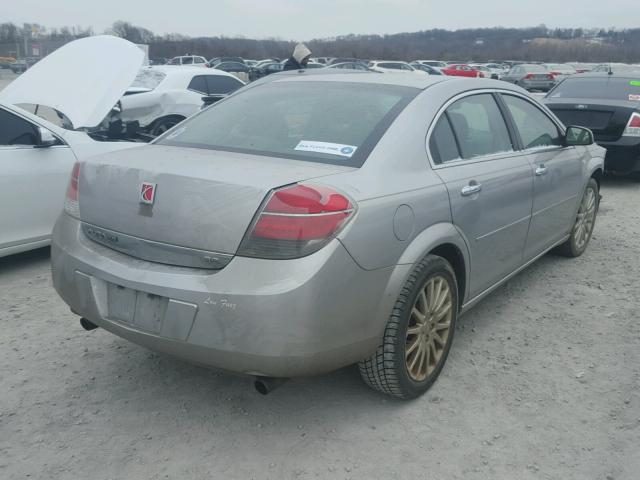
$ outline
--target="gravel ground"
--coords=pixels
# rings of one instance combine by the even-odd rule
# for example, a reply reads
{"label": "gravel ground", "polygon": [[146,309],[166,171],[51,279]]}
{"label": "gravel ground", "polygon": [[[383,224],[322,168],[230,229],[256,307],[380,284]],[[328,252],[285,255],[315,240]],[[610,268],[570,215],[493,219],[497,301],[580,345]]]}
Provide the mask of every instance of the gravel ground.
{"label": "gravel ground", "polygon": [[409,403],[388,399],[365,388],[354,367],[316,378],[296,379],[264,398],[253,391],[249,379],[210,371],[144,350],[100,329],[86,333],[51,287],[48,251],[42,250],[0,260],[0,355],[0,479],[36,478],[41,479],[308,479],[312,478],[395,479],[637,479],[640,468],[640,337],[638,292],[640,217],[640,184],[620,179],[606,179],[596,233],[585,256],[572,260],[549,255],[490,296],[461,320],[449,360],[439,380],[425,396]]}

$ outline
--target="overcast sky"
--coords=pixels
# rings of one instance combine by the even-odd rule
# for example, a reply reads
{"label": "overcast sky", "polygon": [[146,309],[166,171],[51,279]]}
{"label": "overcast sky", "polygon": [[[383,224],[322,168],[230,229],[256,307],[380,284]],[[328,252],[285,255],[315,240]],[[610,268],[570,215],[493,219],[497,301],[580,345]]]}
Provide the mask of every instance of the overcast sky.
{"label": "overcast sky", "polygon": [[550,27],[639,27],[638,0],[610,0],[606,2],[591,0],[544,0],[509,2],[501,0],[310,0],[86,0],[4,0],[0,21],[11,21],[17,23],[34,22],[49,26],[81,25],[92,26],[97,33],[101,33],[116,20],[124,20],[148,28],[157,33],[179,33],[192,36],[243,36],[255,38],[277,37],[285,39],[305,40],[351,33],[392,33],[440,28],[451,29],[500,26],[509,27],[535,26],[543,23]]}

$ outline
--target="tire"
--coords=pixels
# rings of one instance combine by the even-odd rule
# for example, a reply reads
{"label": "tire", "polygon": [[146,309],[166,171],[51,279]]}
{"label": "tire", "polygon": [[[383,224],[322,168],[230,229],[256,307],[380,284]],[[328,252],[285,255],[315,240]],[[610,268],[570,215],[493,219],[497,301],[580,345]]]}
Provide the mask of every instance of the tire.
{"label": "tire", "polygon": [[599,187],[597,182],[594,178],[590,178],[583,195],[576,219],[571,230],[571,235],[566,242],[557,247],[556,252],[561,255],[568,257],[578,257],[585,252],[593,232],[599,207]]}
{"label": "tire", "polygon": [[[401,399],[412,399],[424,394],[432,385],[440,374],[450,350],[458,314],[458,292],[455,274],[450,264],[440,256],[428,255],[416,265],[405,284],[395,304],[385,330],[382,342],[373,356],[360,362],[359,369],[364,382],[373,389]],[[435,304],[436,310],[443,312],[449,302],[449,312],[438,321],[430,308],[428,299]],[[428,312],[421,318],[413,311]],[[409,329],[421,332],[412,334]],[[440,340],[436,341],[433,331]],[[438,308],[441,298],[443,303]],[[447,322],[449,327],[443,328]],[[430,285],[434,286],[429,292]],[[444,290],[445,284],[448,290]]]}
{"label": "tire", "polygon": [[184,120],[184,118],[175,116],[176,117],[167,117],[157,120],[154,124],[149,133],[154,136],[158,136],[162,134],[171,128]]}

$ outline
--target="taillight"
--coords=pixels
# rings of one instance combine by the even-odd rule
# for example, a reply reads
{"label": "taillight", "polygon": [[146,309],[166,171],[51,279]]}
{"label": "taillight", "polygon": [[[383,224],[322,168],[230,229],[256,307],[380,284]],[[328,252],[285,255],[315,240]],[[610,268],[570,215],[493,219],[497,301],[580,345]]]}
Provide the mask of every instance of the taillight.
{"label": "taillight", "polygon": [[530,74],[525,75],[524,79],[527,80],[531,79],[533,78],[533,74],[529,73]]}
{"label": "taillight", "polygon": [[296,184],[273,191],[256,217],[240,246],[237,255],[271,259],[285,259],[298,258],[311,254],[323,247],[339,233],[353,215],[355,208],[351,200],[344,195],[328,187],[308,184]]}
{"label": "taillight", "polygon": [[640,113],[634,112],[631,116],[626,127],[624,131],[623,136],[627,136],[640,137]]}
{"label": "taillight", "polygon": [[555,80],[555,75],[559,75],[556,73],[549,73],[551,74],[547,74],[547,79],[554,80]]}
{"label": "taillight", "polygon": [[79,187],[80,165],[77,161],[73,167],[69,183],[66,194],[64,209],[66,213],[79,219],[80,212],[79,211]]}

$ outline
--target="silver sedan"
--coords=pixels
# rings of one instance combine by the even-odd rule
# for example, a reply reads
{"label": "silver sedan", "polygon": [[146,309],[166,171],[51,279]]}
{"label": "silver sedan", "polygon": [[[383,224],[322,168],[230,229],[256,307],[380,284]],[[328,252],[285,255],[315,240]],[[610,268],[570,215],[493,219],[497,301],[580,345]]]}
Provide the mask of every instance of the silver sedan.
{"label": "silver sedan", "polygon": [[458,317],[490,292],[551,249],[572,257],[583,254],[593,231],[598,207],[604,153],[587,129],[564,126],[521,88],[493,80],[393,74],[315,73],[301,71],[275,75],[244,88],[175,127],[149,145],[83,161],[74,168],[64,211],[53,232],[53,285],[88,329],[99,327],[144,346],[200,364],[254,376],[258,390],[265,394],[287,377],[318,374],[356,363],[365,382],[376,390],[405,399],[423,394],[439,376],[450,349]]}

